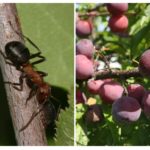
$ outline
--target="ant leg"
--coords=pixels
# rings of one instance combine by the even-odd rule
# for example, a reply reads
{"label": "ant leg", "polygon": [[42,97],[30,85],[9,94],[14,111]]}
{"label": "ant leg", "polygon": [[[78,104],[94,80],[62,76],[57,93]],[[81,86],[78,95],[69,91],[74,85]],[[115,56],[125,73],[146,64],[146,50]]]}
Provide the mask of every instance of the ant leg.
{"label": "ant leg", "polygon": [[6,61],[9,60],[7,56],[5,56],[5,55],[0,49],[0,53],[3,57],[5,61],[5,63],[10,65],[14,66],[10,61]]}
{"label": "ant leg", "polygon": [[39,47],[28,37],[22,34],[21,34],[23,37],[25,39],[34,47],[38,50],[38,52],[42,53],[41,52],[41,51]]}
{"label": "ant leg", "polygon": [[3,59],[8,59],[7,55],[6,57],[5,54],[0,50],[1,55],[5,58]]}
{"label": "ant leg", "polygon": [[45,61],[45,57],[40,55],[40,53],[35,53],[37,54],[32,54],[30,57],[30,59],[37,57],[41,59],[31,63],[34,67],[35,64],[38,64],[44,61]]}
{"label": "ant leg", "polygon": [[39,76],[44,77],[48,75],[47,73],[40,71],[36,71],[41,75]]}
{"label": "ant leg", "polygon": [[42,53],[41,52],[41,51],[39,47],[28,37],[14,29],[14,28],[10,21],[9,22],[9,23],[12,28],[19,36],[21,39],[23,37],[25,39],[34,47],[38,50],[38,52]]}
{"label": "ant leg", "polygon": [[[34,43],[30,38],[22,34],[21,34],[30,44],[38,50],[38,53],[32,54],[31,53],[30,59],[37,57],[38,57],[41,59],[37,61],[30,64],[34,65],[42,62],[45,61],[45,57],[43,56],[41,56],[41,51],[39,47],[35,44]],[[18,34],[19,34],[19,33],[18,32]]]}
{"label": "ant leg", "polygon": [[28,122],[27,122],[25,126],[24,126],[18,131],[20,132],[27,128],[28,126],[33,120],[44,108],[47,101],[43,102],[38,108],[37,111],[35,111],[33,112],[31,117]]}
{"label": "ant leg", "polygon": [[37,90],[33,89],[32,88],[27,99],[26,100],[25,106],[26,104],[27,106],[27,103],[35,94],[36,96]]}
{"label": "ant leg", "polygon": [[[14,83],[7,81],[3,82],[6,84],[11,84],[13,87],[14,88],[19,91],[22,91],[22,85],[19,83]],[[16,87],[19,86],[20,86],[20,88]]]}
{"label": "ant leg", "polygon": [[[23,89],[23,78],[27,77],[26,76],[23,72],[19,78],[19,83],[13,83],[8,81],[4,81],[5,84],[11,84],[13,87],[14,88],[19,91],[22,91]],[[20,86],[20,88],[16,87],[19,86]]]}

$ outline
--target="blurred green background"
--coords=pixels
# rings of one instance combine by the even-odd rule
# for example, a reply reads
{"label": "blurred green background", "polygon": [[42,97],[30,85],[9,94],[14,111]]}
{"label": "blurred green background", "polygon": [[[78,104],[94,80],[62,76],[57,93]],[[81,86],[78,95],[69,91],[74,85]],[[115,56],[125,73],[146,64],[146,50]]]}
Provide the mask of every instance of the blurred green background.
{"label": "blurred green background", "polygon": [[[68,102],[70,106],[59,114],[61,114],[59,120],[57,124],[56,138],[48,141],[50,145],[73,145],[74,129],[73,124],[74,124],[73,119],[73,104],[74,70],[74,61],[73,57],[74,51],[73,53],[74,45],[74,8],[73,4],[17,4],[18,13],[19,15],[23,33],[31,39],[42,51],[42,55],[46,57],[46,61],[42,63],[35,65],[39,70],[48,73],[48,76],[44,79],[53,86],[61,89],[67,93],[69,93],[69,98]],[[1,89],[0,95],[1,99],[0,104],[0,145],[16,145],[16,143],[12,125],[6,98],[4,86],[1,75],[0,77],[0,91]],[[27,46],[33,54],[36,50],[26,41]],[[66,130],[63,131],[59,131],[60,126]],[[67,132],[67,138],[63,132]],[[62,141],[66,140],[67,142]]]}

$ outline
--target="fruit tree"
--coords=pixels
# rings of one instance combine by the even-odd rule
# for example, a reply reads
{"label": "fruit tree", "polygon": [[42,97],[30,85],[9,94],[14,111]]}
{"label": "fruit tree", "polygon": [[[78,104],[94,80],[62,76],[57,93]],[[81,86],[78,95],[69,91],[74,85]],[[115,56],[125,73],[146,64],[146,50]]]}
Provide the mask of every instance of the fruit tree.
{"label": "fruit tree", "polygon": [[139,3],[125,3],[87,4],[76,4],[76,134],[77,138],[76,139],[77,145],[149,145],[150,143],[149,139],[150,133],[150,39],[150,4]]}

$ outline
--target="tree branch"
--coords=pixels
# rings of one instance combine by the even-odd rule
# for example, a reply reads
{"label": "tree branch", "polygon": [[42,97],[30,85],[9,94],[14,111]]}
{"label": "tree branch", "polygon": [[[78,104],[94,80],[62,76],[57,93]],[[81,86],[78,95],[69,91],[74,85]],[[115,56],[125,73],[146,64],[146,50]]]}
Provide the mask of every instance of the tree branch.
{"label": "tree branch", "polygon": [[[94,12],[90,11],[92,12],[80,13],[78,13],[79,18],[80,17],[89,16],[87,17],[92,17],[105,16],[111,16],[111,14],[110,13],[105,11],[106,12],[102,12],[92,11]],[[128,16],[133,16],[137,15],[137,13],[131,12],[126,12],[125,15]]]}
{"label": "tree branch", "polygon": [[100,79],[113,78],[122,78],[137,77],[141,77],[142,76],[137,68],[136,69],[130,70],[111,70],[111,72],[108,70],[99,71],[95,73],[95,75],[96,79]]}
{"label": "tree branch", "polygon": [[[11,115],[14,128],[17,141],[18,145],[31,145],[29,146],[36,145],[34,146],[41,145],[47,145],[47,142],[44,128],[39,115],[36,117],[34,119],[26,129],[21,132],[19,131],[28,121],[32,115],[35,110],[36,112],[38,104],[36,98],[34,97],[29,101],[27,105],[25,105],[26,100],[29,95],[30,90],[27,86],[25,82],[24,82],[22,91],[19,91],[15,89],[9,84],[5,84],[6,92]],[[20,27],[19,20],[15,4],[0,4],[0,49],[5,55],[5,49],[4,49],[7,42],[12,41],[18,41],[23,42],[21,38],[16,34],[10,25],[9,23],[10,21],[12,25],[17,31],[21,30]],[[17,71],[15,67],[8,64],[6,64],[5,59],[0,54],[0,64],[4,80],[4,81],[8,81],[14,83],[19,83],[19,78],[22,72],[18,71]]]}

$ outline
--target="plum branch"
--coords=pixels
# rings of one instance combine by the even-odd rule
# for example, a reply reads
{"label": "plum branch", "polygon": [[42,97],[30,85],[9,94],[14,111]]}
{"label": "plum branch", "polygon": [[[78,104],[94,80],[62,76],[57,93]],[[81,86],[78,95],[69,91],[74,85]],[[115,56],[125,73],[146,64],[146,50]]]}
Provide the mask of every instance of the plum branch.
{"label": "plum branch", "polygon": [[123,78],[138,77],[142,77],[142,75],[140,73],[138,68],[134,68],[136,69],[128,70],[113,70],[109,71],[111,70],[107,70],[99,71],[95,72],[95,78],[98,79],[114,78]]}
{"label": "plum branch", "polygon": [[[104,12],[92,11],[90,12],[82,13],[78,13],[79,18],[80,17],[89,16],[87,17],[92,17],[105,16],[110,16],[110,13],[108,12],[102,11]],[[134,16],[138,14],[134,12],[133,12],[126,12],[125,15],[128,16]]]}

